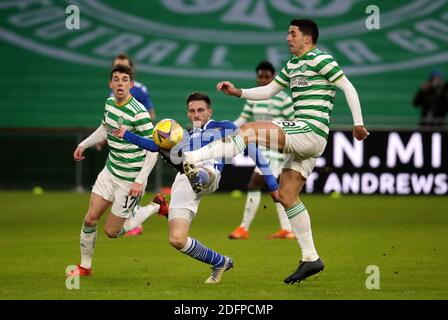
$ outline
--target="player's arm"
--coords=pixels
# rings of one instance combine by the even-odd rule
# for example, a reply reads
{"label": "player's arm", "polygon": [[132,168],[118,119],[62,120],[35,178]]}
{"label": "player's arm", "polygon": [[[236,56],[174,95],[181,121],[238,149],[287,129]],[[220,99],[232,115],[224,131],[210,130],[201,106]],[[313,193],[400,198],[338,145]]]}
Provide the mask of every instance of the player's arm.
{"label": "player's arm", "polygon": [[140,136],[127,130],[126,129],[123,139],[138,146],[143,149],[147,150],[151,152],[158,152],[159,150],[159,146],[155,144],[155,143],[152,139]]}
{"label": "player's arm", "polygon": [[121,138],[126,141],[133,144],[138,146],[143,149],[147,150],[151,152],[158,152],[159,150],[159,146],[157,146],[153,140],[149,138],[143,137],[132,132],[123,127],[120,127],[119,130],[113,130],[112,133],[115,136]]}
{"label": "player's arm", "polygon": [[[147,180],[150,173],[154,167],[157,160],[157,152],[151,152],[147,151],[146,154],[145,159],[143,163],[142,168],[137,176],[134,181],[129,191],[129,195],[136,197],[141,195],[143,191],[143,186]],[[149,115],[146,111],[141,113],[137,113],[135,117],[136,121],[135,130],[137,136],[150,140],[152,136],[153,130],[153,126]]]}
{"label": "player's arm", "polygon": [[352,84],[345,75],[343,75],[337,79],[334,84],[338,88],[343,91],[350,109],[354,123],[353,135],[357,140],[361,140],[366,139],[369,133],[364,126],[361,108],[359,98],[356,90]]}
{"label": "player's arm", "polygon": [[338,88],[343,91],[352,114],[354,123],[353,136],[358,140],[364,140],[369,134],[367,130],[364,127],[359,99],[356,90],[332,56],[327,54],[323,55],[319,56],[320,61],[317,66],[319,66],[317,72]]}
{"label": "player's arm", "polygon": [[80,143],[74,152],[74,160],[76,161],[80,161],[84,159],[85,157],[83,156],[84,150],[94,145],[107,139],[107,130],[104,124],[102,123],[92,134]]}
{"label": "player's arm", "polygon": [[286,87],[275,80],[272,81],[272,82],[265,86],[251,88],[249,89],[244,89],[236,88],[231,82],[227,81],[219,82],[217,85],[217,90],[222,91],[227,94],[246,99],[253,100],[263,100],[271,98]]}

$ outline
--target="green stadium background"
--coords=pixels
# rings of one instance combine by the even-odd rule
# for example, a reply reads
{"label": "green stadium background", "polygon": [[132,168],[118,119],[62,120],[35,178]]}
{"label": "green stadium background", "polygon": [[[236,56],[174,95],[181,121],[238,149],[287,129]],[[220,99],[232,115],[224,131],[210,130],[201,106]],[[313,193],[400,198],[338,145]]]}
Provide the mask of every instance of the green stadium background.
{"label": "green stadium background", "polygon": [[[320,43],[333,54],[358,89],[367,124],[378,126],[385,124],[416,125],[419,111],[412,107],[412,96],[434,67],[447,71],[448,49],[448,6],[446,1],[307,1],[256,1],[204,1],[202,7],[196,1],[48,1],[46,5],[37,3],[20,7],[17,1],[0,1],[1,79],[2,96],[0,127],[95,127],[100,122],[104,100],[108,93],[107,82],[110,61],[116,53],[125,51],[135,59],[138,79],[149,87],[159,118],[172,117],[185,122],[184,101],[189,92],[196,90],[207,92],[214,99],[215,119],[234,119],[241,109],[242,101],[216,93],[215,83],[228,78],[244,88],[254,85],[254,67],[260,60],[275,57],[282,59],[274,61],[278,68],[287,58],[286,33],[291,18],[303,16],[314,18],[321,27]],[[72,2],[80,7],[81,28],[77,30],[65,30],[66,8]],[[369,30],[365,28],[366,6],[376,4],[380,10],[380,30]],[[335,124],[350,124],[349,114],[343,96],[339,94],[333,115]],[[82,44],[74,45],[74,40],[98,30],[108,30],[105,34]],[[158,32],[140,28],[137,22],[159,25],[163,30]],[[117,21],[121,14],[130,20],[140,19],[133,25],[127,21]],[[286,14],[288,4],[300,14]],[[122,46],[107,45],[120,37]],[[251,37],[249,33],[258,34],[258,39]]]}
{"label": "green stadium background", "polygon": [[[215,85],[219,80],[231,80],[241,87],[254,86],[255,64],[264,59],[272,60],[278,70],[289,57],[286,44],[287,29],[292,18],[305,17],[315,19],[320,27],[319,47],[333,55],[358,90],[367,126],[371,128],[417,128],[419,110],[411,105],[416,91],[432,70],[436,68],[448,73],[448,3],[444,0],[385,1],[339,0],[324,1],[260,0],[237,1],[225,0],[192,1],[180,0],[141,1],[62,1],[55,0],[38,2],[0,1],[0,67],[2,71],[0,86],[2,94],[0,128],[7,145],[17,157],[2,160],[3,180],[8,174],[8,167],[16,165],[35,152],[45,151],[41,156],[42,165],[65,152],[63,169],[55,174],[54,180],[74,165],[69,158],[78,139],[100,124],[105,99],[109,93],[107,85],[110,63],[116,54],[125,52],[134,58],[138,80],[149,88],[158,119],[167,117],[175,118],[186,126],[185,97],[194,90],[208,93],[213,101],[215,119],[235,119],[241,110],[242,101],[216,92]],[[339,91],[332,117],[332,128],[350,127],[352,120],[343,95]],[[77,5],[80,13],[80,29],[71,30],[66,28],[67,19],[73,11],[65,12],[68,5]],[[380,12],[379,29],[367,28],[374,12],[370,5],[376,5]],[[23,180],[33,170],[29,162]],[[46,168],[40,174],[49,174],[51,168]],[[16,144],[28,144],[20,149]],[[40,129],[59,129],[53,132]],[[101,165],[102,160],[92,160]],[[73,140],[61,140],[65,136]]]}

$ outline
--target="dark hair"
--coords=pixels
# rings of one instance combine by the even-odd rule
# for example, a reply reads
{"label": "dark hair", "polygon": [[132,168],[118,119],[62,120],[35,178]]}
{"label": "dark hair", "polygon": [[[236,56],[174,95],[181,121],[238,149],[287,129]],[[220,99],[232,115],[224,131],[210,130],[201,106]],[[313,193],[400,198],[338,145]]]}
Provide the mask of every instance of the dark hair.
{"label": "dark hair", "polygon": [[131,81],[133,81],[134,77],[134,75],[133,70],[129,67],[124,65],[118,64],[111,69],[110,74],[110,80],[112,80],[113,74],[116,72],[124,73],[128,75],[129,75]]}
{"label": "dark hair", "polygon": [[114,58],[112,65],[113,68],[115,60],[119,59],[120,60],[128,60],[129,62],[129,67],[130,65],[131,69],[134,69],[134,65],[132,60],[127,54],[123,53],[122,53],[118,55]]}
{"label": "dark hair", "polygon": [[295,19],[291,21],[290,25],[295,26],[297,26],[301,32],[305,35],[311,35],[313,44],[316,44],[319,36],[318,26],[317,25],[313,20],[307,19]]}
{"label": "dark hair", "polygon": [[206,94],[199,92],[194,92],[190,94],[186,100],[187,109],[188,111],[188,104],[192,101],[205,101],[209,109],[211,106],[211,102],[210,98]]}
{"label": "dark hair", "polygon": [[259,63],[256,68],[256,72],[257,74],[259,70],[266,70],[271,72],[273,76],[275,73],[275,69],[273,65],[268,61],[266,61],[266,60]]}

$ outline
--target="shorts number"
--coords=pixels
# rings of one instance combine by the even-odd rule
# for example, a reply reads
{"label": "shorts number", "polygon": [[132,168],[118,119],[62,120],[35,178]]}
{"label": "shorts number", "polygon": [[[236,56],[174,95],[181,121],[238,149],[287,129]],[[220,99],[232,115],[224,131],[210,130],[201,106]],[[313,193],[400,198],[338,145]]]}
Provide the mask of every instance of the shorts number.
{"label": "shorts number", "polygon": [[284,127],[293,127],[297,124],[293,121],[283,121],[282,124]]}
{"label": "shorts number", "polygon": [[140,197],[134,197],[126,196],[125,202],[123,206],[123,208],[128,209],[133,207],[137,204]]}

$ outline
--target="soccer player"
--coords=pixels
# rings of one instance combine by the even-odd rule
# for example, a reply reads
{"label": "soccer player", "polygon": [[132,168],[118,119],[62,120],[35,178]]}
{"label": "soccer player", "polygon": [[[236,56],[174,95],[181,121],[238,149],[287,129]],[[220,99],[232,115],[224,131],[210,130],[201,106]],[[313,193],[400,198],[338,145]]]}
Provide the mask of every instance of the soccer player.
{"label": "soccer player", "polygon": [[[105,231],[108,237],[117,238],[125,233],[124,225],[132,222],[133,218],[131,214],[138,203],[140,198],[144,192],[147,179],[157,159],[157,154],[146,151],[112,135],[110,131],[121,126],[133,131],[137,134],[144,137],[151,137],[153,126],[149,115],[144,106],[137,101],[130,93],[133,83],[133,71],[128,66],[117,65],[111,69],[109,86],[115,95],[106,100],[103,120],[97,130],[86,139],[80,143],[74,152],[74,161],[80,161],[85,158],[83,154],[86,149],[107,138],[110,151],[104,168],[98,176],[92,190],[89,207],[82,226],[80,238],[81,261],[74,272],[82,276],[89,276],[92,270],[91,264],[96,241],[97,227],[98,222],[106,210],[112,205],[111,212],[108,216],[105,223]],[[149,204],[149,206],[160,208],[159,204]]]}
{"label": "soccer player", "polygon": [[295,272],[285,279],[284,283],[292,283],[303,280],[323,270],[324,264],[318,254],[314,245],[308,211],[298,196],[308,177],[315,165],[316,158],[322,154],[325,148],[329,132],[329,121],[335,97],[336,87],[343,91],[354,120],[353,136],[358,140],[364,140],[370,133],[364,128],[360,104],[356,90],[331,55],[321,51],[316,46],[319,34],[317,25],[313,20],[303,19],[293,19],[290,24],[287,39],[288,47],[293,56],[271,83],[265,86],[248,89],[238,89],[230,81],[224,81],[217,84],[217,90],[233,96],[254,100],[268,99],[287,87],[291,89],[295,112],[293,121],[253,122],[241,125],[239,133],[214,142],[201,149],[184,153],[184,167],[187,175],[196,175],[195,163],[218,157],[232,157],[242,152],[249,142],[255,142],[286,154],[284,167],[280,177],[279,199],[284,207],[302,252],[302,258]]}
{"label": "soccer player", "polygon": [[[152,121],[154,122],[155,118],[155,112],[154,105],[152,101],[148,90],[146,86],[141,83],[137,81],[134,81],[134,86],[130,90],[131,95],[146,108],[150,115]],[[119,64],[127,66],[133,70],[134,70],[134,66],[133,62],[129,56],[124,53],[117,55],[114,59],[112,67],[113,67]],[[130,230],[126,232],[126,236],[130,236],[141,235],[143,232],[143,225],[141,224]]]}
{"label": "soccer player", "polygon": [[[270,121],[293,120],[293,116],[294,112],[292,100],[286,93],[282,91],[269,99],[257,101],[258,100],[246,100],[242,111],[238,119],[233,122],[238,127],[248,122],[255,121]],[[229,236],[230,239],[249,239],[249,229],[258,209],[261,198],[261,190],[264,185],[264,180],[259,169],[255,168],[248,184],[248,190],[242,222]],[[294,239],[294,234],[284,209],[280,202],[275,202],[276,207],[281,229],[269,237],[269,239]],[[264,86],[270,83],[274,79],[275,73],[275,68],[269,61],[261,61],[256,68],[256,82],[258,86]],[[276,178],[280,175],[284,159],[284,155],[276,151],[259,146],[260,149],[267,160]]]}
{"label": "soccer player", "polygon": [[[212,159],[202,162],[198,167],[197,175],[185,176],[181,162],[182,157],[181,153],[187,150],[193,150],[232,133],[236,130],[236,126],[230,121],[215,121],[211,119],[212,111],[210,98],[202,93],[193,93],[186,99],[187,109],[187,116],[194,127],[184,137],[183,141],[176,146],[169,152],[165,152],[156,145],[153,140],[143,138],[124,129],[113,131],[116,135],[143,148],[153,151],[159,151],[163,157],[179,171],[172,186],[171,200],[169,207],[169,240],[171,245],[181,252],[197,260],[212,265],[211,276],[204,282],[212,284],[220,282],[223,273],[233,267],[233,262],[231,258],[223,255],[205,246],[197,240],[189,236],[189,230],[191,223],[197,212],[202,196],[216,191],[219,185],[222,170],[224,166],[222,162]],[[272,195],[275,199],[278,187],[275,177],[272,174],[267,163],[254,146],[250,145],[249,154],[253,156],[256,164],[262,168],[267,185]]]}

